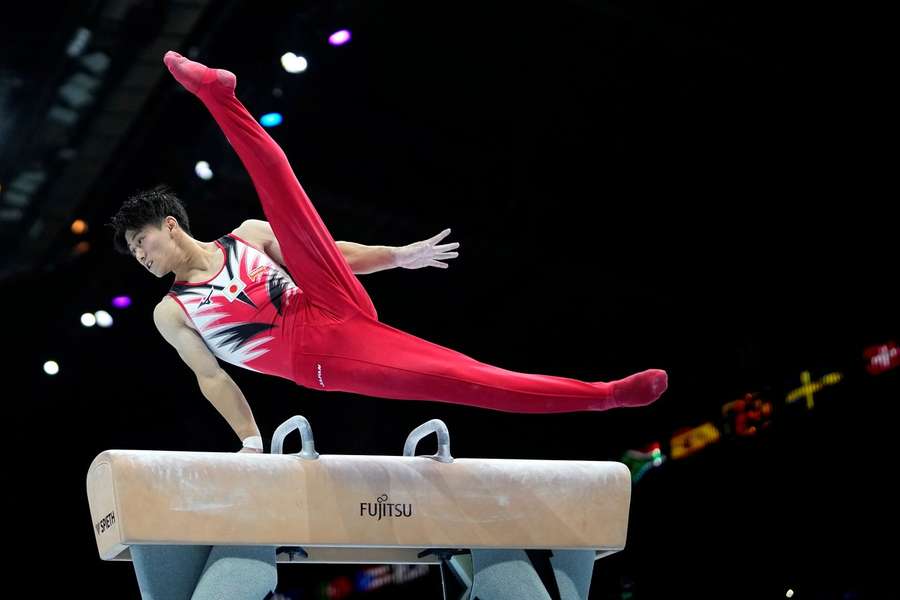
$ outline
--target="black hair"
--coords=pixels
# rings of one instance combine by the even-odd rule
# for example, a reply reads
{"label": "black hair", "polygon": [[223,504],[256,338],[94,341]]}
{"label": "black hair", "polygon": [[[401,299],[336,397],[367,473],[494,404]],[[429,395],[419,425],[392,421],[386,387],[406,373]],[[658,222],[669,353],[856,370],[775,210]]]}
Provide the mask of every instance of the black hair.
{"label": "black hair", "polygon": [[173,216],[185,232],[190,236],[189,219],[183,203],[166,185],[159,185],[151,189],[140,191],[128,198],[121,206],[108,225],[112,227],[114,231],[113,241],[115,249],[119,252],[127,255],[131,255],[125,235],[127,230],[139,230],[149,224],[160,227],[166,216]]}

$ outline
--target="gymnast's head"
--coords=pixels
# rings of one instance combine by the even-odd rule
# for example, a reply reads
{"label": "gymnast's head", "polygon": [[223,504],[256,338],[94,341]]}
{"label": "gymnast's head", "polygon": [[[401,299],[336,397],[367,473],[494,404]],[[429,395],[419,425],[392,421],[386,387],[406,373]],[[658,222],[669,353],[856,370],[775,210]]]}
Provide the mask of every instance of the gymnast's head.
{"label": "gymnast's head", "polygon": [[109,224],[114,230],[113,242],[117,251],[123,254],[132,256],[145,268],[158,277],[162,277],[173,271],[180,254],[179,248],[191,237],[188,216],[181,200],[167,186],[162,185],[134,194],[124,202]]}

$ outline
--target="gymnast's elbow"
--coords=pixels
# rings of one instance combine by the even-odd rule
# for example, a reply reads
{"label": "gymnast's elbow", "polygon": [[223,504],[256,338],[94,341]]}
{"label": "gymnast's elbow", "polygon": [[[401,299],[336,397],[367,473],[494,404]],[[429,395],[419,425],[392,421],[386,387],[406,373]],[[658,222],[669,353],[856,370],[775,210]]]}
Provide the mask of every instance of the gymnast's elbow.
{"label": "gymnast's elbow", "polygon": [[212,369],[194,371],[200,388],[203,393],[208,399],[212,400],[211,396],[214,397],[221,395],[223,388],[228,388],[229,384],[234,385],[233,381],[226,371],[220,367]]}

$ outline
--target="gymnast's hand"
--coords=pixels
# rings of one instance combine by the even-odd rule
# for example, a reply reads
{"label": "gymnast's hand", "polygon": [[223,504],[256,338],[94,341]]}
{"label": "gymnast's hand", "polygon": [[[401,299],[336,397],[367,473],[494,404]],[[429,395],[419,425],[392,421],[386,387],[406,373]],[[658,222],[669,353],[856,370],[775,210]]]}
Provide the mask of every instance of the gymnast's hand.
{"label": "gymnast's hand", "polygon": [[242,449],[237,452],[240,453],[262,453],[262,450],[260,450],[253,448],[243,447]]}
{"label": "gymnast's hand", "polygon": [[430,266],[441,268],[448,268],[447,263],[441,261],[458,257],[458,252],[449,252],[459,247],[460,243],[453,243],[438,245],[442,240],[450,234],[451,230],[449,228],[429,239],[409,244],[405,246],[395,248],[394,252],[397,266],[408,269],[417,269]]}

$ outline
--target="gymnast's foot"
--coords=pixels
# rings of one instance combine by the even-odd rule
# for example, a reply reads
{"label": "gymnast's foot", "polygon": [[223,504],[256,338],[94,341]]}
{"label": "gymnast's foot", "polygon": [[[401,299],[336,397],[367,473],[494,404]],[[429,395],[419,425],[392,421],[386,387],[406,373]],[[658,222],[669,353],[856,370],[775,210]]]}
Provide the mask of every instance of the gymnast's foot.
{"label": "gymnast's foot", "polygon": [[212,69],[198,62],[192,61],[173,51],[168,51],[164,57],[164,63],[177,81],[186,89],[197,96],[203,88],[220,93],[233,94],[236,84],[236,76],[232,73],[223,69]]}
{"label": "gymnast's foot", "polygon": [[651,369],[634,374],[623,379],[611,383],[612,387],[612,400],[615,407],[632,407],[649,405],[660,397],[667,388],[668,380],[666,371],[655,369]]}

